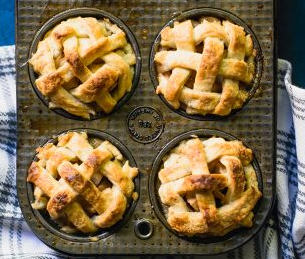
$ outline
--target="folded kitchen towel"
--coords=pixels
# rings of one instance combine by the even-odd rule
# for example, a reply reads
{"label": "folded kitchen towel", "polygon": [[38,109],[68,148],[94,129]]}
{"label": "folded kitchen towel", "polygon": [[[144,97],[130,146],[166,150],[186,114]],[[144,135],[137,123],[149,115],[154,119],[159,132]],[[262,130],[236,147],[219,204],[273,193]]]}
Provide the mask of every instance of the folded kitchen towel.
{"label": "folded kitchen towel", "polygon": [[283,258],[305,258],[305,90],[291,84],[291,74],[292,70],[289,62],[283,60],[279,60],[278,65],[279,68],[278,75],[279,82],[278,87],[278,104],[277,131],[277,166],[276,170],[277,182],[277,210],[279,229],[281,244],[281,250]]}
{"label": "folded kitchen towel", "polygon": [[[220,256],[210,257],[216,259],[259,259],[296,258],[298,253],[300,258],[305,258],[305,162],[304,142],[304,136],[301,132],[305,130],[305,91],[290,84],[291,67],[288,62],[279,59],[279,74],[278,97],[279,104],[278,109],[278,126],[277,187],[277,199],[278,209],[275,214],[278,218],[279,228],[277,228],[274,220],[270,219],[258,235],[244,246],[232,252]],[[24,220],[18,204],[15,182],[16,168],[16,136],[17,132],[16,109],[16,96],[14,46],[0,47],[0,258],[42,258],[46,259],[63,258],[72,258],[58,253],[43,244],[30,230]],[[198,259],[202,256],[174,256],[178,259],[183,258]],[[129,256],[129,258],[152,258],[152,256]],[[159,256],[155,258],[169,258],[166,256]],[[278,233],[282,242],[278,242]]]}

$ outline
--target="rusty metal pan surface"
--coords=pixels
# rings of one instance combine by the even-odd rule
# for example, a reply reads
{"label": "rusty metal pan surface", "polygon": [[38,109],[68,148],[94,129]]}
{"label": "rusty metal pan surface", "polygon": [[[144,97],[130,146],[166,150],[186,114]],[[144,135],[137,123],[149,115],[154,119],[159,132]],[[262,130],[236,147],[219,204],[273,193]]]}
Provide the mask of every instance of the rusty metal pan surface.
{"label": "rusty metal pan surface", "polygon": [[[276,100],[274,82],[275,61],[274,18],[274,4],[272,0],[258,1],[223,0],[215,1],[154,0],[150,1],[142,0],[127,1],[123,0],[88,1],[48,0],[37,1],[31,0],[17,0],[17,43],[16,52],[18,120],[17,181],[18,196],[23,214],[30,227],[44,243],[56,250],[68,254],[87,256],[93,255],[122,254],[188,254],[214,255],[227,252],[239,246],[252,238],[268,216],[274,202],[275,180],[274,168],[275,154],[275,136]],[[164,146],[181,134],[196,129],[209,129],[220,130],[239,139],[252,148],[261,172],[261,183],[264,195],[259,204],[255,228],[251,233],[241,231],[234,234],[234,238],[208,243],[187,240],[175,235],[161,222],[149,198],[148,182],[155,159]],[[140,196],[136,207],[124,224],[109,235],[94,241],[71,240],[56,234],[41,224],[30,206],[28,196],[28,185],[25,180],[28,168],[35,154],[35,149],[59,133],[76,128],[88,128],[101,131],[114,136],[129,150],[141,172]],[[130,30],[138,43],[142,61],[142,69],[139,81],[130,97],[120,108],[110,115],[89,121],[70,119],[53,112],[39,99],[32,86],[27,64],[30,49],[36,34],[46,22],[59,13],[75,8],[84,8],[100,9],[120,19]],[[262,68],[260,82],[248,103],[239,111],[219,120],[211,119],[200,120],[184,116],[171,110],[155,92],[154,84],[151,80],[149,56],[155,40],[161,29],[172,19],[181,16],[185,10],[203,8],[220,9],[219,13],[228,12],[242,21],[254,33],[261,50],[260,60]]]}

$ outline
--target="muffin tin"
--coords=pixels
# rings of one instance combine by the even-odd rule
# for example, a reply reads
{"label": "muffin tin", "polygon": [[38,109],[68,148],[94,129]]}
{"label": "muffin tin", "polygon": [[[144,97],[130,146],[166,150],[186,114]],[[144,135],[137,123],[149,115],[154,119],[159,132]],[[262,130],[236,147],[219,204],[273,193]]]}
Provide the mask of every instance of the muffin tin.
{"label": "muffin tin", "polygon": [[[17,5],[17,85],[18,119],[17,185],[20,206],[27,222],[35,234],[45,243],[54,249],[64,253],[85,256],[107,254],[198,254],[210,255],[227,252],[245,243],[255,235],[268,216],[274,201],[275,182],[274,165],[276,104],[274,82],[274,48],[273,1],[241,1],[237,0],[229,2],[225,0],[215,1],[209,0],[202,3],[196,0],[184,1],[180,0],[168,1],[153,0],[148,2],[144,0],[128,1],[113,0],[99,1],[70,1],[66,0],[32,1],[18,0]],[[204,128],[222,130],[247,143],[254,153],[262,173],[261,183],[264,195],[258,205],[258,212],[253,230],[237,232],[231,237],[206,244],[183,239],[169,231],[158,218],[149,198],[148,180],[155,157],[168,142],[180,134],[191,130]],[[51,18],[58,13],[77,7],[94,7],[105,11],[119,18],[130,28],[138,42],[142,57],[143,67],[139,83],[132,96],[120,109],[108,116],[92,121],[83,121],[68,119],[49,110],[37,97],[31,85],[27,64],[29,50],[36,32]],[[201,121],[190,119],[170,110],[156,94],[149,75],[149,55],[156,36],[166,23],[186,10],[199,7],[212,8],[220,8],[241,18],[254,32],[262,49],[264,69],[259,87],[251,100],[238,112],[220,120],[210,120]],[[29,205],[28,192],[26,180],[27,170],[35,154],[35,149],[58,133],[76,128],[86,128],[103,131],[120,140],[132,154],[140,170],[141,179],[140,196],[134,212],[124,226],[107,237],[82,241],[68,239],[55,234],[41,223]],[[131,119],[136,123],[136,127],[132,127]],[[146,142],[142,139],[152,140]]]}

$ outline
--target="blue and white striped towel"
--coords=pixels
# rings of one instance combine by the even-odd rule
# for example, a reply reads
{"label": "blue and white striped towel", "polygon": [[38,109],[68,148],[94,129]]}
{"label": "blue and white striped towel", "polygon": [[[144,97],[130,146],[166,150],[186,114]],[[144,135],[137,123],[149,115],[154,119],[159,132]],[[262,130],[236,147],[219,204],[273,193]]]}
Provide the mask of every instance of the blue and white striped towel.
{"label": "blue and white striped towel", "polygon": [[[301,133],[305,130],[305,91],[290,84],[291,67],[289,63],[283,60],[279,60],[279,64],[278,107],[278,123],[277,140],[278,144],[277,167],[277,201],[278,229],[271,218],[259,235],[243,247],[225,255],[213,257],[215,259],[276,259],[280,258],[289,259],[299,258],[305,259],[305,156],[304,147],[305,135]],[[14,55],[14,46],[0,47],[0,258],[42,258],[47,259],[68,258],[52,250],[39,241],[29,229],[22,216],[18,203],[15,184],[16,165],[16,105]],[[201,256],[190,256],[185,258],[199,259]],[[281,241],[278,245],[278,232]],[[131,256],[135,259],[140,257]],[[168,258],[166,256],[158,258]],[[181,255],[176,257],[180,259]]]}

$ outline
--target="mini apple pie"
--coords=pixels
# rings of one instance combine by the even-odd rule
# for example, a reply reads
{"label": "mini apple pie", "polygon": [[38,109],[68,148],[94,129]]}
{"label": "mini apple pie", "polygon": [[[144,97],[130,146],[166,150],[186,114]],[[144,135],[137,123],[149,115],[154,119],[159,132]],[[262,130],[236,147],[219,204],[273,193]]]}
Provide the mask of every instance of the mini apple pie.
{"label": "mini apple pie", "polygon": [[199,235],[222,236],[235,229],[242,227],[252,227],[252,220],[254,215],[252,211],[258,201],[262,195],[258,187],[258,183],[255,171],[251,164],[252,158],[252,151],[244,146],[241,141],[227,141],[222,138],[214,137],[204,141],[195,138],[183,141],[167,155],[164,159],[163,167],[158,174],[161,184],[159,190],[159,194],[161,201],[168,209],[166,213],[167,220],[171,228],[181,234],[189,236]]}
{"label": "mini apple pie", "polygon": [[69,19],[60,23],[47,33],[42,41],[40,41],[36,50],[29,62],[33,69],[39,76],[35,83],[42,95],[48,99],[50,108],[61,108],[69,113],[86,119],[90,119],[90,115],[94,115],[98,112],[110,113],[122,97],[131,90],[136,59],[135,55],[131,46],[127,41],[125,33],[116,25],[111,23],[108,19],[99,20],[91,17],[78,17]]}
{"label": "mini apple pie", "polygon": [[243,27],[234,24],[230,21],[207,17],[203,18],[198,21],[188,20],[181,22],[175,22],[173,28],[169,27],[165,27],[161,32],[161,36],[160,49],[156,54],[154,59],[156,66],[159,84],[156,90],[157,94],[162,94],[169,104],[175,109],[182,108],[189,114],[198,114],[202,115],[213,114],[224,116],[229,114],[231,110],[241,108],[248,97],[248,86],[253,80],[255,69],[255,61],[256,51],[253,47],[253,42],[250,34],[246,33]]}
{"label": "mini apple pie", "polygon": [[38,160],[33,162],[29,168],[27,180],[35,185],[34,193],[35,201],[32,205],[33,209],[47,210],[51,218],[59,224],[65,232],[71,232],[80,231],[84,233],[92,233],[101,228],[109,228],[121,220],[125,211],[128,206],[128,200],[132,197],[137,196],[134,190],[134,184],[133,179],[138,175],[138,169],[130,166],[128,161],[125,160],[119,150],[108,141],[102,141],[98,139],[88,139],[86,132],[69,132],[60,136],[59,135],[57,144],[49,143],[37,149],[37,156]]}

